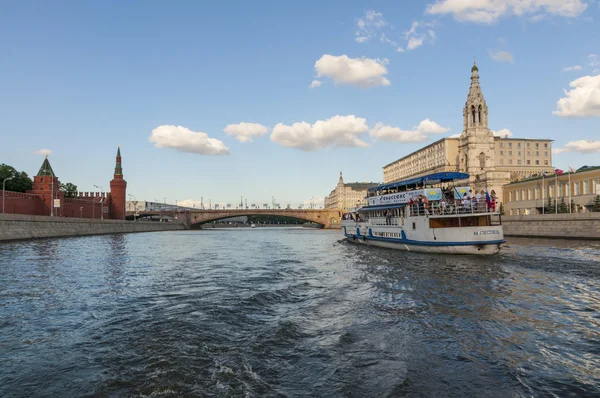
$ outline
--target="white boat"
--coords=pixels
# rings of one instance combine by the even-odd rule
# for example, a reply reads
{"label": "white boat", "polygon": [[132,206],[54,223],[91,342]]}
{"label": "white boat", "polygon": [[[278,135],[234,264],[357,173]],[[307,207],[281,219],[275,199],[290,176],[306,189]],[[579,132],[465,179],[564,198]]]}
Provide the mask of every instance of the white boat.
{"label": "white boat", "polygon": [[256,228],[256,226],[253,222],[251,225],[251,228]]}
{"label": "white boat", "polygon": [[[465,200],[465,195],[469,190],[468,186],[452,187],[443,191],[438,185],[468,179],[469,174],[454,172],[443,172],[370,188],[366,199],[367,205],[343,215],[342,230],[344,234],[350,241],[362,244],[409,251],[436,253],[476,254],[485,255],[497,254],[505,241],[500,216],[487,192],[478,199]],[[423,199],[424,203],[420,203],[419,198]]]}

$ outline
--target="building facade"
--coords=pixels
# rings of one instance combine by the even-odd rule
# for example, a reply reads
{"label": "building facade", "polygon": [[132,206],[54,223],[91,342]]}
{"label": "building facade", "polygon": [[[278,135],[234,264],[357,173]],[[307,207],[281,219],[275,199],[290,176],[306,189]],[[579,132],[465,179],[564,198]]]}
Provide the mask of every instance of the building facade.
{"label": "building facade", "polygon": [[363,201],[367,194],[367,190],[372,187],[379,185],[378,183],[370,182],[344,183],[342,173],[341,171],[338,182],[336,186],[324,200],[324,208],[327,209],[348,210],[363,206]]}
{"label": "building facade", "polygon": [[109,219],[125,219],[125,212],[126,182],[123,178],[121,163],[120,148],[117,153],[117,159],[114,176],[110,184],[111,192],[78,192],[69,196],[60,190],[60,181],[53,171],[47,156],[44,160],[37,174],[33,179],[32,189],[26,193],[4,191],[4,208],[5,213],[35,215],[59,217]]}
{"label": "building facade", "polygon": [[471,82],[467,99],[463,111],[463,130],[458,138],[444,138],[387,165],[383,167],[384,183],[392,182],[436,172],[459,171],[470,174],[470,185],[478,190],[482,189],[495,190],[499,197],[502,198],[502,187],[507,183],[531,177],[546,172],[553,172],[551,140],[545,139],[521,139],[495,136],[488,126],[488,106],[483,96],[479,81],[478,67],[475,63],[471,70]]}
{"label": "building facade", "polygon": [[504,186],[504,215],[525,215],[546,213],[547,209],[553,214],[557,209],[561,212],[569,212],[569,206],[571,212],[584,212],[591,211],[595,197],[600,194],[600,167],[583,167],[575,172],[560,174],[560,170],[543,178],[537,177],[517,182],[510,183]]}

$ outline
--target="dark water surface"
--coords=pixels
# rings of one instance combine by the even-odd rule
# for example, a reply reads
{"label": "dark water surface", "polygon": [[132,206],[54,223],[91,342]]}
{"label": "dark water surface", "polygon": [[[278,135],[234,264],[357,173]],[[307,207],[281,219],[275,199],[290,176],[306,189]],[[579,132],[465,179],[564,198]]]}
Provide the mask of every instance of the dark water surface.
{"label": "dark water surface", "polygon": [[27,396],[69,397],[80,396],[241,396],[258,397],[313,396],[317,397],[476,396],[600,396],[600,243],[512,239],[500,256],[490,257],[428,255],[357,246],[341,241],[339,230],[259,229],[166,232],[47,240],[0,245],[0,397]]}

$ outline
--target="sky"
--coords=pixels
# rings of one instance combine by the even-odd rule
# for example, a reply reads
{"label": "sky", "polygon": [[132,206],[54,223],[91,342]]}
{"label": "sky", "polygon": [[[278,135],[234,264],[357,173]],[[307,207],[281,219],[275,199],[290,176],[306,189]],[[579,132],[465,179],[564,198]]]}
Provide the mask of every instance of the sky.
{"label": "sky", "polygon": [[0,8],[0,110],[1,128],[0,161],[35,176],[46,153],[60,182],[73,182],[83,191],[109,190],[118,144],[123,158],[123,171],[132,199],[184,204],[214,203],[264,203],[297,204],[319,203],[335,186],[342,170],[345,182],[383,181],[383,166],[436,140],[461,133],[472,64],[477,62],[482,90],[489,109],[489,127],[498,134],[521,138],[553,139],[553,166],[563,169],[600,164],[600,3],[595,0],[526,0],[324,1],[282,2],[115,1],[95,2],[65,1],[44,2],[21,0],[3,2]]}

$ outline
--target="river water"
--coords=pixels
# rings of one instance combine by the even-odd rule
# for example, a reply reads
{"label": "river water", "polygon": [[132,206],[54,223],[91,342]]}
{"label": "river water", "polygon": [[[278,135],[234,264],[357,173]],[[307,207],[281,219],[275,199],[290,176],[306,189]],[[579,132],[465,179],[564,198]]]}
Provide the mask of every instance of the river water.
{"label": "river water", "polygon": [[341,240],[341,232],[309,229],[260,228],[250,229],[166,232],[74,238],[0,244],[0,397],[150,396],[349,397],[444,396],[600,396],[600,242],[511,239],[500,255],[491,257],[426,255],[353,245]]}

